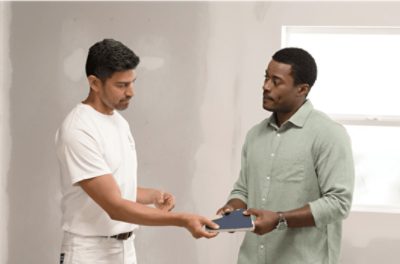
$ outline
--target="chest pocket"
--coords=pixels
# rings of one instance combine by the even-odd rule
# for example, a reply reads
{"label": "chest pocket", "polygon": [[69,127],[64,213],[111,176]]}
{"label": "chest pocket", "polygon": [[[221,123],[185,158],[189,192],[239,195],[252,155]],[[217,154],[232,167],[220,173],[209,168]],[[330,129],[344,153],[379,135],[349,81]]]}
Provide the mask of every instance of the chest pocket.
{"label": "chest pocket", "polygon": [[288,182],[292,182],[303,181],[305,174],[305,162],[303,158],[295,154],[292,156],[281,156],[277,155],[273,167],[272,174],[274,179],[278,181]]}

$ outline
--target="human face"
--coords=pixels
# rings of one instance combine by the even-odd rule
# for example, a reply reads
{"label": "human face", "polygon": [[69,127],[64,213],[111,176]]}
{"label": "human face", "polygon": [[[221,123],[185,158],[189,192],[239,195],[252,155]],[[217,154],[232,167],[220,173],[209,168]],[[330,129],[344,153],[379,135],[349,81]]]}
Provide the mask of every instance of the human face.
{"label": "human face", "polygon": [[263,108],[266,110],[271,111],[277,114],[278,118],[282,117],[281,123],[287,120],[290,116],[296,112],[298,108],[302,105],[305,99],[304,89],[304,85],[294,85],[294,80],[291,74],[292,68],[291,64],[280,63],[272,59],[266,70],[263,88]]}
{"label": "human face", "polygon": [[97,90],[98,102],[98,107],[100,111],[107,114],[111,114],[114,109],[119,110],[125,110],[129,105],[129,101],[134,95],[134,83],[136,79],[136,72],[133,70],[125,70],[127,71],[116,72],[109,78],[104,81],[104,82],[99,80],[99,86]]}

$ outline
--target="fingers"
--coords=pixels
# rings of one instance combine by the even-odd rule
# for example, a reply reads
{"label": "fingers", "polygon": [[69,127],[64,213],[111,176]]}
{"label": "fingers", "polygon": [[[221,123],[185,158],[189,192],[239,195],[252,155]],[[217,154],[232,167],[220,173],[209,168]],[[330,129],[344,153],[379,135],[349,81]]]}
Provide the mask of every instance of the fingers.
{"label": "fingers", "polygon": [[223,215],[224,214],[223,209],[224,208],[221,208],[217,210],[216,214],[219,215]]}
{"label": "fingers", "polygon": [[217,215],[222,215],[230,213],[235,210],[234,209],[233,207],[229,205],[225,205],[225,206],[219,209],[218,208]]}
{"label": "fingers", "polygon": [[253,232],[259,235],[262,235],[270,232],[274,230],[276,226],[276,224],[278,220],[275,212],[270,211],[266,210],[261,210],[252,208],[252,209],[247,210],[248,214],[256,216],[256,218],[254,221],[254,228]]}
{"label": "fingers", "polygon": [[175,198],[172,194],[166,193],[164,193],[164,202],[165,208],[167,211],[171,211],[175,206]]}
{"label": "fingers", "polygon": [[160,192],[159,198],[158,199],[158,203],[163,204],[165,200],[164,196],[164,192]]}
{"label": "fingers", "polygon": [[217,224],[205,217],[197,215],[192,215],[190,216],[189,216],[186,228],[188,229],[194,238],[199,238],[203,237],[208,238],[212,238],[218,235],[218,232],[206,230],[204,227],[205,225],[211,228],[213,228],[217,230],[219,227]]}
{"label": "fingers", "polygon": [[[208,238],[206,239],[212,238],[218,235],[218,232],[214,231],[208,231],[202,228],[199,229],[197,229],[193,234],[192,232],[193,237],[198,238],[196,239],[203,237]],[[216,228],[219,228],[218,224]],[[207,224],[207,226],[211,226],[209,225]]]}
{"label": "fingers", "polygon": [[175,206],[175,198],[172,194],[168,193],[160,192],[155,204],[156,207],[164,211],[171,211]]}
{"label": "fingers", "polygon": [[201,238],[203,237],[208,239],[216,237],[219,234],[216,232],[210,232],[202,230],[197,231],[199,232],[193,233],[192,232],[192,236],[197,239]]}
{"label": "fingers", "polygon": [[256,209],[252,208],[246,210],[242,213],[245,215],[253,215],[257,217],[260,215],[260,211]]}
{"label": "fingers", "polygon": [[219,225],[214,222],[211,220],[206,218],[202,218],[202,223],[200,224],[205,225],[211,228],[215,229],[219,229]]}
{"label": "fingers", "polygon": [[203,231],[202,233],[202,237],[204,237],[208,239],[216,237],[218,234],[218,232],[211,232]]}

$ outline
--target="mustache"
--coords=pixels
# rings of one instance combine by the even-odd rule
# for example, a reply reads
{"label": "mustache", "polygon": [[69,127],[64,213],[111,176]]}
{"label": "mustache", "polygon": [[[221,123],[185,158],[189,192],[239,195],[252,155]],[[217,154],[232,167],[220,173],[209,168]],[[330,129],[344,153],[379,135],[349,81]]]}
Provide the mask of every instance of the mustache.
{"label": "mustache", "polygon": [[274,99],[270,96],[265,93],[264,92],[263,97],[264,101],[265,99],[272,100],[273,102]]}

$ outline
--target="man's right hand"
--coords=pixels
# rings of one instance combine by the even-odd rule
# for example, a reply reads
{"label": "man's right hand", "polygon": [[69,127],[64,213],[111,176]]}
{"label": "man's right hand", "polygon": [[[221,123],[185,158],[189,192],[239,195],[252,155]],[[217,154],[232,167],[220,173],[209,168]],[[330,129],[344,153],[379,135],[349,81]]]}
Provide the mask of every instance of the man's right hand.
{"label": "man's right hand", "polygon": [[222,215],[230,213],[236,209],[231,205],[227,204],[217,210],[217,215]]}
{"label": "man's right hand", "polygon": [[234,199],[229,200],[224,206],[217,210],[217,215],[223,215],[231,212],[237,209],[247,209],[247,204],[241,200],[236,198],[232,198]]}
{"label": "man's right hand", "polygon": [[202,216],[191,214],[185,214],[184,217],[184,227],[191,233],[193,237],[197,239],[203,237],[207,238],[211,238],[215,237],[218,233],[219,232],[209,232],[205,230],[204,226],[207,226],[213,228],[217,230],[219,227],[217,224],[210,220]]}

